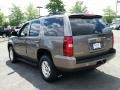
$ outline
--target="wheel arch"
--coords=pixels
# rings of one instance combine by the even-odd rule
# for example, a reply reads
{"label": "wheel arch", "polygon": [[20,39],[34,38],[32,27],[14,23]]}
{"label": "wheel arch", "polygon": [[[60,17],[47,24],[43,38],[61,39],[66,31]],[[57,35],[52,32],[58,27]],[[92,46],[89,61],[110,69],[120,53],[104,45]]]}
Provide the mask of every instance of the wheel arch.
{"label": "wheel arch", "polygon": [[8,50],[10,46],[13,47],[13,44],[12,43],[8,43]]}
{"label": "wheel arch", "polygon": [[47,56],[48,54],[53,62],[52,54],[49,50],[45,49],[38,49],[37,54],[37,60],[39,61],[42,56],[43,55],[47,54]]}

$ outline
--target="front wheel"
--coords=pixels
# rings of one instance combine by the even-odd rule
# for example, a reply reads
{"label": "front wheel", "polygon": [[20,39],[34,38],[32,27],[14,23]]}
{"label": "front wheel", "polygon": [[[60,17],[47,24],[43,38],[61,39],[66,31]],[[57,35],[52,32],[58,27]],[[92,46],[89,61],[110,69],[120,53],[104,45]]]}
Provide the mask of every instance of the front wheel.
{"label": "front wheel", "polygon": [[16,61],[15,53],[12,46],[10,46],[9,49],[9,58],[12,63],[15,63]]}
{"label": "front wheel", "polygon": [[56,80],[58,75],[57,71],[49,55],[44,55],[40,58],[39,67],[40,71],[42,76],[45,81],[51,82]]}

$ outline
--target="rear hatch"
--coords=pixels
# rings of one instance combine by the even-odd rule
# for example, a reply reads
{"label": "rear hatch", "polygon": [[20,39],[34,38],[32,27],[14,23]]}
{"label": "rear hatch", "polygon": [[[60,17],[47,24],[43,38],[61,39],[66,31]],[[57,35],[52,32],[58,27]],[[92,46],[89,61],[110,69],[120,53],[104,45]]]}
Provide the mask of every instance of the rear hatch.
{"label": "rear hatch", "polygon": [[113,42],[112,37],[113,34],[112,31],[106,24],[102,19],[102,17],[98,15],[73,15],[69,16],[71,27],[73,39],[73,55],[76,57],[84,57],[88,56],[97,55],[101,53],[106,52],[112,48],[113,46],[112,47]]}

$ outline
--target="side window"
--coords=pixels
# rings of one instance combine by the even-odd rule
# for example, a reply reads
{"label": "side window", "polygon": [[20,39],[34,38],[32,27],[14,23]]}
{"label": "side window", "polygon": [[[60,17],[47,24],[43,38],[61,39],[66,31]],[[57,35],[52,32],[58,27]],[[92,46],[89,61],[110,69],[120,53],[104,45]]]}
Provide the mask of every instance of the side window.
{"label": "side window", "polygon": [[27,34],[29,27],[29,23],[28,23],[24,25],[23,26],[19,34],[22,38],[23,37],[27,36]]}
{"label": "side window", "polygon": [[58,17],[54,18],[48,18],[43,20],[42,23],[43,21],[43,26],[44,34],[47,36],[63,36],[64,34],[64,22],[63,17]]}
{"label": "side window", "polygon": [[31,23],[31,27],[29,32],[29,36],[39,36],[40,28],[40,21],[38,20],[36,20]]}

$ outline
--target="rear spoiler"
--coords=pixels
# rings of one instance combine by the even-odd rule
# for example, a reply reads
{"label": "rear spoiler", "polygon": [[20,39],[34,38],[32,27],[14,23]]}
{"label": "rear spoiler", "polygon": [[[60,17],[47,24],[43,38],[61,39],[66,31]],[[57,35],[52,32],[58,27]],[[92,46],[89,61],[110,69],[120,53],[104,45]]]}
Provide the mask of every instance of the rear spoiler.
{"label": "rear spoiler", "polygon": [[98,18],[102,18],[102,16],[100,15],[86,14],[78,14],[74,15],[70,15],[69,18],[76,18],[89,19]]}

